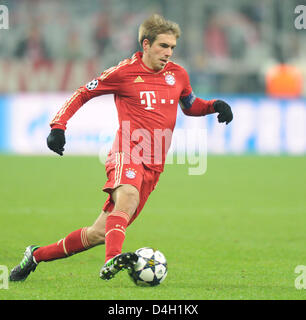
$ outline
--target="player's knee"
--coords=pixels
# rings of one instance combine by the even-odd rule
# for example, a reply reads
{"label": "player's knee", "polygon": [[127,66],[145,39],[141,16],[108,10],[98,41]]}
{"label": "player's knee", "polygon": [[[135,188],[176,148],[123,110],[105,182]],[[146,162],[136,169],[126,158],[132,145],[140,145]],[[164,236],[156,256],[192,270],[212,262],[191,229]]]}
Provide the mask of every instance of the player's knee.
{"label": "player's knee", "polygon": [[99,245],[100,244],[104,244],[105,242],[105,230],[101,230],[94,227],[96,226],[92,226],[87,229],[87,235],[89,243],[93,246]]}

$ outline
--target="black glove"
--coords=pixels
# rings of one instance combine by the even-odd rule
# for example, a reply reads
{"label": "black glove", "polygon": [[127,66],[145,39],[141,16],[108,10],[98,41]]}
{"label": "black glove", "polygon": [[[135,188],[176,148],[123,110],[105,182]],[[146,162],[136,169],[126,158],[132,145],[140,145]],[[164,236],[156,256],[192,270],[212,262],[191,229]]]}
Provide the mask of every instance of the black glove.
{"label": "black glove", "polygon": [[52,129],[48,137],[47,138],[47,144],[49,148],[50,149],[58,154],[62,156],[63,154],[65,142],[65,134],[64,130],[60,129]]}
{"label": "black glove", "polygon": [[221,100],[216,100],[213,104],[213,106],[216,112],[217,112],[220,114],[216,117],[218,118],[218,122],[221,123],[226,122],[226,125],[233,120],[233,114],[231,110],[231,107],[225,102]]}

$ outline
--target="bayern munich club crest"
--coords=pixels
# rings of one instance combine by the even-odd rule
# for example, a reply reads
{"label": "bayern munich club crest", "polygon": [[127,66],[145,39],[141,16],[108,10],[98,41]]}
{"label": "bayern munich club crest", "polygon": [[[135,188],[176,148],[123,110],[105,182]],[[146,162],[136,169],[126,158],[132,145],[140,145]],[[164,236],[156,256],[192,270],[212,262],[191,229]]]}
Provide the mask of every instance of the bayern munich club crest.
{"label": "bayern munich club crest", "polygon": [[175,84],[175,80],[174,73],[170,72],[165,72],[164,74],[166,83],[170,85],[174,85]]}
{"label": "bayern munich club crest", "polygon": [[127,168],[125,172],[126,177],[130,179],[134,179],[136,176],[137,171],[135,169],[131,168]]}

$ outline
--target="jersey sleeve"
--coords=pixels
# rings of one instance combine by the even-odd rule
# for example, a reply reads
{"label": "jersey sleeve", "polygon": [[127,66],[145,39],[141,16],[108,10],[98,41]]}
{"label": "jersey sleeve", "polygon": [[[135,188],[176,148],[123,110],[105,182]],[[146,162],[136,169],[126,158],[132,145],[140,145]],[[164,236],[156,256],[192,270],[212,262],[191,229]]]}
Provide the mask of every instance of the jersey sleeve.
{"label": "jersey sleeve", "polygon": [[50,124],[52,129],[61,129],[66,130],[66,126],[68,121],[77,111],[81,107],[88,101],[93,98],[101,95],[108,94],[120,94],[120,87],[122,76],[122,72],[120,72],[118,67],[112,67],[102,73],[99,77],[94,79],[85,85],[76,90],[73,95],[69,98],[58,112]]}
{"label": "jersey sleeve", "polygon": [[180,96],[180,104],[181,108],[185,115],[190,116],[203,116],[208,114],[215,113],[214,109],[213,104],[216,100],[215,99],[211,100],[206,100],[196,97],[196,96],[193,91],[191,86],[189,76],[185,69],[183,69],[183,73],[184,86]]}
{"label": "jersey sleeve", "polygon": [[186,70],[183,67],[182,70],[181,75],[183,83],[183,88],[181,93],[180,98],[181,99],[185,97],[190,95],[192,92],[192,88],[190,83],[190,79],[188,74]]}

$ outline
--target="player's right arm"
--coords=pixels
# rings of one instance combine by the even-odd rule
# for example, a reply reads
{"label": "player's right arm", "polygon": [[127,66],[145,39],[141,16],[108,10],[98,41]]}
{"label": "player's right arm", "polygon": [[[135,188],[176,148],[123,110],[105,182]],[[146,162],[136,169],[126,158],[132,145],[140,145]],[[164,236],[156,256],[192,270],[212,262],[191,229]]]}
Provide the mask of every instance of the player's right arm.
{"label": "player's right arm", "polygon": [[64,148],[65,142],[65,132],[68,120],[88,101],[93,98],[105,94],[115,94],[119,92],[121,80],[121,74],[118,66],[109,69],[103,72],[100,77],[96,78],[90,82],[76,90],[72,96],[65,103],[50,123],[51,131],[47,139],[47,144],[50,149],[60,155],[63,155]]}

